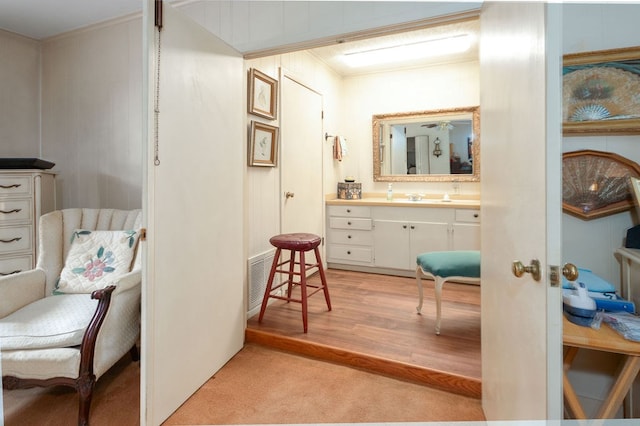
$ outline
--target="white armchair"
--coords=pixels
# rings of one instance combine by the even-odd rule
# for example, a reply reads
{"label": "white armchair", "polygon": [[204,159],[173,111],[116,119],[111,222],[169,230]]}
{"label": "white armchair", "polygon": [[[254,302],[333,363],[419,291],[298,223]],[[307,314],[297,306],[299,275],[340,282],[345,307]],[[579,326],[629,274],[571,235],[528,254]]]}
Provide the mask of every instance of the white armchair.
{"label": "white armchair", "polygon": [[[90,405],[95,381],[129,351],[134,360],[139,360],[136,344],[140,333],[141,256],[137,246],[137,237],[141,228],[141,210],[128,211],[108,209],[68,209],[51,212],[40,217],[39,254],[35,269],[0,278],[0,359],[2,363],[3,387],[9,389],[61,385],[72,387],[79,393],[79,406],[78,425],[88,424]],[[95,235],[113,234],[94,231],[110,231],[137,230],[136,238],[128,241],[132,257],[125,272],[120,267],[118,276],[101,279],[96,282],[107,284],[104,288],[88,291],[59,288],[61,277],[70,266],[65,264],[73,256],[68,256],[73,247],[73,254],[79,249],[71,243],[78,230],[90,230]],[[113,257],[109,250],[98,255],[103,260]],[[102,268],[108,272],[117,268]]]}

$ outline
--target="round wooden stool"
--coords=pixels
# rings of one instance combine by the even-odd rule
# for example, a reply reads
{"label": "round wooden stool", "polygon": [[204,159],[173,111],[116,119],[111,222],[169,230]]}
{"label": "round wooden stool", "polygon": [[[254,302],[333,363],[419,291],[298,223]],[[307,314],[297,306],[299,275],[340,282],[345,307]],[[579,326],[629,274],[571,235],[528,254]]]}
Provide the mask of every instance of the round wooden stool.
{"label": "round wooden stool", "polygon": [[[265,291],[259,316],[259,322],[261,322],[270,298],[285,300],[289,302],[297,302],[302,304],[303,331],[307,334],[307,299],[318,291],[323,290],[328,310],[331,311],[331,303],[319,249],[321,238],[315,234],[305,233],[290,233],[274,236],[269,240],[276,250]],[[313,268],[318,268],[321,280],[320,285],[313,285],[307,284],[307,271]],[[276,272],[286,274],[288,279],[274,287],[273,282]],[[307,264],[305,260],[305,252],[314,250],[316,263]],[[300,286],[301,296],[298,300],[292,297],[292,290],[296,285]],[[289,260],[280,261],[281,250],[290,250]],[[274,291],[286,285],[286,295],[273,294]],[[294,276],[299,276],[299,281],[294,281]],[[297,252],[299,256],[299,261],[295,262]],[[309,293],[307,288],[314,289]],[[299,265],[296,271],[295,265]],[[288,268],[283,267],[288,264]]]}

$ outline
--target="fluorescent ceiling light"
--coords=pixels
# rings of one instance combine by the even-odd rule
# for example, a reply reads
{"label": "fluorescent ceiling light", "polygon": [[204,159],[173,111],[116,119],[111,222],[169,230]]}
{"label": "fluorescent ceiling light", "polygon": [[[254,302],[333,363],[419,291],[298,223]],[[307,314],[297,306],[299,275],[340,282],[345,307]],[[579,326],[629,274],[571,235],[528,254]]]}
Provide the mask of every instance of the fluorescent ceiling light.
{"label": "fluorescent ceiling light", "polygon": [[430,57],[441,56],[463,52],[469,49],[471,44],[470,36],[467,33],[450,37],[416,42],[393,46],[377,48],[368,50],[348,53],[342,56],[343,61],[350,67],[357,67],[380,64],[420,59]]}

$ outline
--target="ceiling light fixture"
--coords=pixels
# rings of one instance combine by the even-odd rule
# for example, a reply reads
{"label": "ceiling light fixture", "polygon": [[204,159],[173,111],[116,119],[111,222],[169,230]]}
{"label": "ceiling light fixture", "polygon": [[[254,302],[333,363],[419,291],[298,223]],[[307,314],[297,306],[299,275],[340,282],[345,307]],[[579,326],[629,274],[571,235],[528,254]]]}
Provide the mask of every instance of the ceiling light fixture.
{"label": "ceiling light fixture", "polygon": [[343,55],[342,59],[349,67],[359,67],[371,65],[420,59],[430,57],[440,56],[463,52],[469,49],[471,44],[470,36],[467,34],[461,34],[455,36],[416,42],[367,50],[348,53]]}

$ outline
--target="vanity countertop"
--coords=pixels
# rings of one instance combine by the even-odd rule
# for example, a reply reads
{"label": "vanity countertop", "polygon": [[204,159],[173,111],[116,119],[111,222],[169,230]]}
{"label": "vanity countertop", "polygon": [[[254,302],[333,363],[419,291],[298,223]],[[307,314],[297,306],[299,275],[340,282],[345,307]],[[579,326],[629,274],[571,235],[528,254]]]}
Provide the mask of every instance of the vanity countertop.
{"label": "vanity countertop", "polygon": [[450,201],[443,201],[443,196],[434,194],[425,194],[421,200],[411,201],[407,195],[403,194],[394,194],[393,200],[386,200],[386,194],[364,193],[361,199],[338,199],[335,194],[327,195],[325,201],[327,205],[351,205],[374,206],[399,207],[418,207],[441,208],[449,208],[476,209],[480,207],[480,199],[479,195],[449,195]]}

